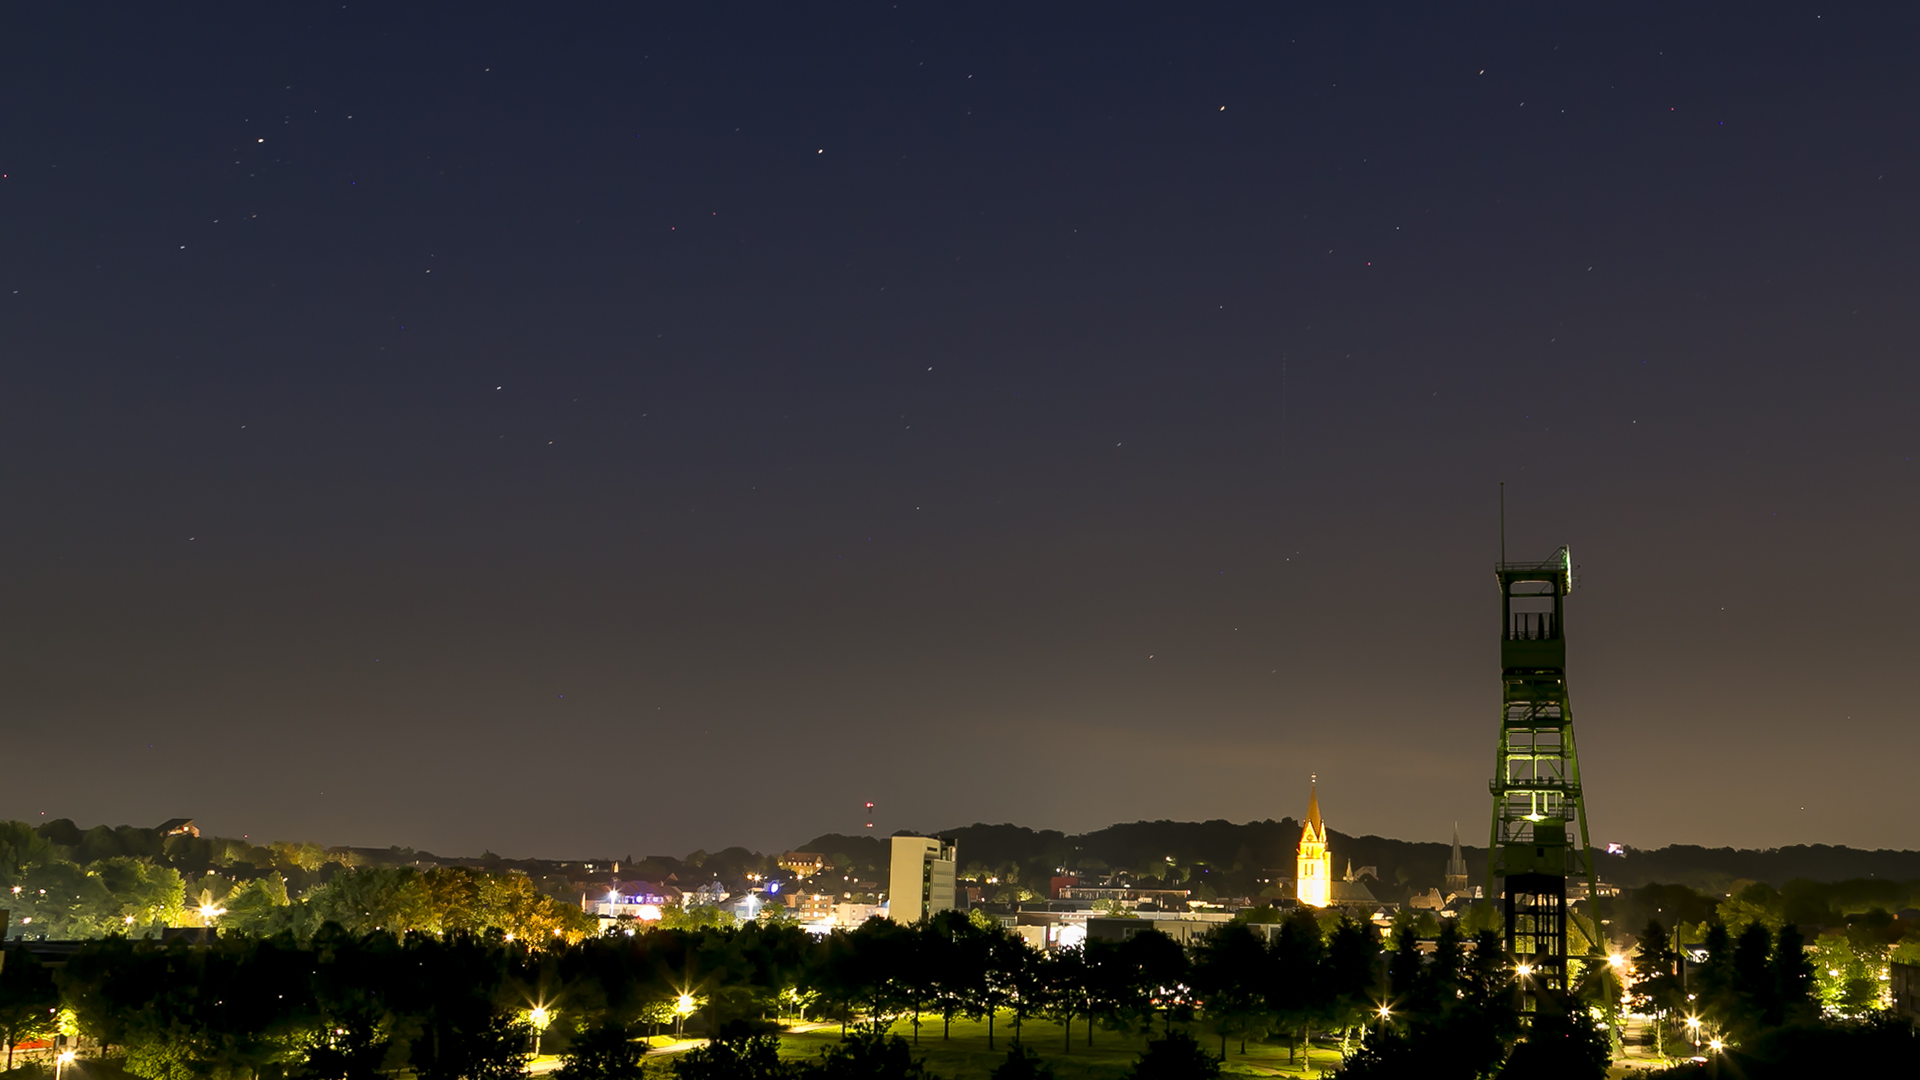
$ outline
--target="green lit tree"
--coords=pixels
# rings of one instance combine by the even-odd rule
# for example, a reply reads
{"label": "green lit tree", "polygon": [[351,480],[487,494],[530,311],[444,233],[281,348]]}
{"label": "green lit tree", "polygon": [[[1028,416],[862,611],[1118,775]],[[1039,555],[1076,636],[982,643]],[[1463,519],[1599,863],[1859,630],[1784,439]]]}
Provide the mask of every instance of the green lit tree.
{"label": "green lit tree", "polygon": [[1654,1029],[1657,1053],[1664,1057],[1666,1030],[1685,1008],[1685,996],[1679,973],[1680,956],[1671,944],[1664,926],[1657,920],[1650,920],[1641,933],[1637,951],[1631,963],[1633,1004],[1638,1010],[1655,1016]]}

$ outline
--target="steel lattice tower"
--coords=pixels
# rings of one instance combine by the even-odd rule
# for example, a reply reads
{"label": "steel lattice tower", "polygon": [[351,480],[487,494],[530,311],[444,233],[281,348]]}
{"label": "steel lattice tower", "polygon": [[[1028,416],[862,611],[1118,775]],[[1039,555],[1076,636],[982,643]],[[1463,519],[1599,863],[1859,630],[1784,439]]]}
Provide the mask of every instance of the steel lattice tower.
{"label": "steel lattice tower", "polygon": [[[1569,550],[1563,546],[1553,559],[1539,563],[1499,563],[1496,571],[1501,590],[1503,703],[1496,769],[1490,785],[1493,801],[1487,895],[1502,895],[1506,949],[1523,971],[1522,987],[1528,1012],[1536,990],[1567,990],[1568,926],[1568,878],[1587,878],[1587,897],[1597,896],[1565,670],[1564,603],[1573,583]],[[1578,844],[1570,841],[1569,827],[1578,822]],[[1496,894],[1493,879],[1504,878],[1504,892]]]}

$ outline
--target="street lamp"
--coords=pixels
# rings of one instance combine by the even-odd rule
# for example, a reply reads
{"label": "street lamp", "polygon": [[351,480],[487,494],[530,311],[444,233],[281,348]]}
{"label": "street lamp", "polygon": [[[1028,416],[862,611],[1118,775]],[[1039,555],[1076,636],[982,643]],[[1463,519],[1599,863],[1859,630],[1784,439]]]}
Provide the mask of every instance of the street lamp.
{"label": "street lamp", "polygon": [[688,992],[682,992],[676,1000],[674,1009],[676,1016],[676,1037],[684,1036],[684,1024],[686,1017],[692,1014],[696,1009],[696,1003],[694,997]]}
{"label": "street lamp", "polygon": [[1529,978],[1533,973],[1533,968],[1530,964],[1522,963],[1516,967],[1516,973],[1519,978],[1524,979]]}
{"label": "street lamp", "polygon": [[56,1056],[56,1080],[60,1077],[63,1070],[74,1062],[76,1055],[73,1050],[63,1050]]}
{"label": "street lamp", "polygon": [[528,1013],[529,1024],[533,1027],[535,1034],[533,1054],[537,1058],[540,1053],[541,1037],[553,1019],[553,1012],[543,1005],[537,1003]]}

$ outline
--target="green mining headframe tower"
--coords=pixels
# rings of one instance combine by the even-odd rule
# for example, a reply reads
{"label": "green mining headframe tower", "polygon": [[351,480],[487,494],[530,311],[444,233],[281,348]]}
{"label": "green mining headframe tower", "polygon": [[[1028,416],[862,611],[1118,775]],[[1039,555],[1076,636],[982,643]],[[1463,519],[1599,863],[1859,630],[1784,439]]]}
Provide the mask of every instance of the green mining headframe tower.
{"label": "green mining headframe tower", "polygon": [[[1496,771],[1490,786],[1493,797],[1488,896],[1503,895],[1506,949],[1523,971],[1522,988],[1530,1012],[1535,991],[1567,989],[1569,877],[1587,878],[1587,897],[1597,896],[1565,670],[1564,605],[1573,583],[1569,549],[1563,547],[1553,559],[1539,563],[1500,562],[1496,571],[1501,590],[1503,703]],[[1494,878],[1504,878],[1504,893],[1495,893]],[[1577,845],[1568,834],[1578,822]]]}

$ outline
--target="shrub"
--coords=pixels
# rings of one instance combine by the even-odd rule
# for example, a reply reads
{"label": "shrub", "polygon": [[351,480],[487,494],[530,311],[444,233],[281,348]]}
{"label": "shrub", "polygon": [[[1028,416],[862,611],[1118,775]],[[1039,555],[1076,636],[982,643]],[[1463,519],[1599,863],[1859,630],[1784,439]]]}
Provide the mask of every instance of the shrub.
{"label": "shrub", "polygon": [[990,1075],[991,1080],[1054,1080],[1054,1072],[1051,1066],[1041,1058],[1029,1047],[1017,1044],[1008,1051],[1007,1059],[993,1069]]}

